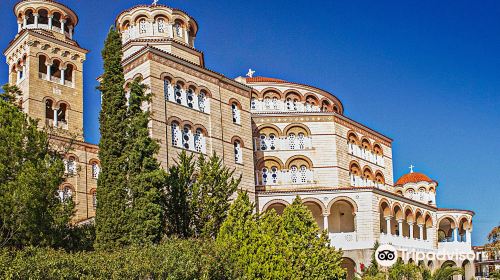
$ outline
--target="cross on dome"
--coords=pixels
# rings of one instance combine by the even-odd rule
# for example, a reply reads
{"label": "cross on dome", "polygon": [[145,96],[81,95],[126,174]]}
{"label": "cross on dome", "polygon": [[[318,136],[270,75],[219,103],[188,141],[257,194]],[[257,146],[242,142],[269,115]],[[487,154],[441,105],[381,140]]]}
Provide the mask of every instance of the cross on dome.
{"label": "cross on dome", "polygon": [[152,6],[156,6],[159,0],[153,0]]}
{"label": "cross on dome", "polygon": [[248,71],[248,73],[246,75],[247,77],[252,78],[254,73],[256,72],[250,68]]}
{"label": "cross on dome", "polygon": [[410,173],[414,173],[414,170],[412,170],[416,167],[412,164],[409,166],[410,172]]}

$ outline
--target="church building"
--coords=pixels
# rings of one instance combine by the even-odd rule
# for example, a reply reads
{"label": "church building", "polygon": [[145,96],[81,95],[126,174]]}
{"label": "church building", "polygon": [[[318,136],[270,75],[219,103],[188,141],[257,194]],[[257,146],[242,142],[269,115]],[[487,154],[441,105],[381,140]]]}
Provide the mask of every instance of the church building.
{"label": "church building", "polygon": [[[438,182],[421,173],[411,171],[394,182],[391,138],[344,115],[344,105],[338,96],[303,82],[292,82],[277,78],[255,76],[252,70],[244,77],[230,78],[211,70],[205,63],[203,53],[194,46],[200,25],[193,17],[181,10],[158,4],[136,6],[120,12],[115,21],[116,28],[122,33],[126,85],[139,76],[154,96],[147,109],[152,112],[149,127],[152,137],[161,143],[158,158],[163,168],[173,164],[181,151],[209,155],[214,152],[221,156],[226,166],[242,177],[240,188],[247,191],[260,212],[273,209],[279,214],[299,195],[322,230],[327,231],[332,246],[342,249],[349,279],[369,265],[374,243],[391,244],[399,250],[440,253],[447,252],[471,253],[472,211],[438,207],[436,196]],[[52,141],[57,144],[72,143],[72,149],[66,156],[66,181],[60,187],[60,197],[72,197],[76,203],[76,222],[89,221],[95,216],[97,179],[100,169],[98,146],[85,142],[83,136],[83,71],[87,50],[72,38],[79,22],[77,14],[67,6],[52,0],[22,0],[15,5],[14,10],[18,25],[17,33],[4,52],[9,70],[9,83],[19,86],[23,93],[19,101],[23,111],[39,121],[40,127],[52,128]],[[464,267],[466,280],[474,276],[473,260],[456,258],[444,261],[424,260],[423,264],[433,269],[446,265]]]}

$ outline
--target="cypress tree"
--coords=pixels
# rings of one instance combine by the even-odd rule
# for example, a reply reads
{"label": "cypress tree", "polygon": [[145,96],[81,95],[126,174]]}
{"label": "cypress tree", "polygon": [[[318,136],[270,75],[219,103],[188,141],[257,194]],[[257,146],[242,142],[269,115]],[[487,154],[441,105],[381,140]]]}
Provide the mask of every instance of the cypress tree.
{"label": "cypress tree", "polygon": [[98,179],[97,197],[98,205],[96,212],[96,248],[103,249],[108,249],[125,244],[128,237],[126,233],[127,226],[125,213],[127,192],[126,156],[124,150],[126,146],[126,134],[127,124],[126,120],[127,108],[124,86],[124,74],[122,64],[122,47],[121,36],[117,30],[111,27],[102,52],[104,63],[104,71],[99,89],[102,95],[102,108],[100,114],[100,129],[101,137],[99,145],[99,155],[102,171]]}
{"label": "cypress tree", "polygon": [[150,114],[148,110],[143,110],[143,106],[151,101],[151,94],[146,94],[146,87],[138,78],[130,84],[130,95],[128,103],[128,117],[127,138],[128,142],[126,148],[128,188],[129,189],[128,206],[126,210],[127,222],[129,237],[128,243],[133,244],[144,244],[153,243],[159,241],[162,229],[162,209],[160,205],[160,190],[163,186],[165,179],[165,173],[161,168],[155,156],[159,149],[158,143],[150,137],[149,132],[148,125]]}

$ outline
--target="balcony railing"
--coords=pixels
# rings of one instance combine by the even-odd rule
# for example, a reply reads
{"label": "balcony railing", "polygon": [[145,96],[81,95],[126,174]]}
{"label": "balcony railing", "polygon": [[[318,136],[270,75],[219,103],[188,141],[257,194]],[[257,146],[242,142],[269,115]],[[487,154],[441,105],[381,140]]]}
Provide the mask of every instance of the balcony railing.
{"label": "balcony railing", "polygon": [[371,187],[384,188],[384,184],[376,182],[375,181],[364,178],[350,174],[350,180],[351,186],[356,187]]}
{"label": "balcony railing", "polygon": [[383,156],[381,155],[376,154],[370,151],[363,149],[357,145],[353,144],[354,143],[349,143],[348,146],[348,153],[352,155],[358,157],[375,164],[381,166],[385,166],[385,161]]}
{"label": "balcony railing", "polygon": [[427,249],[433,249],[433,246],[431,240],[426,240],[415,238],[411,238],[403,236],[384,234],[386,233],[381,233],[380,236],[380,243],[385,244],[391,244],[397,246],[410,248]]}
{"label": "balcony railing", "polygon": [[306,170],[305,172],[297,171],[298,172],[284,171],[278,171],[274,172],[270,171],[265,173],[261,171],[258,171],[255,173],[257,185],[262,186],[270,186],[293,185],[305,185],[314,183],[314,172],[311,170]]}
{"label": "balcony railing", "polygon": [[294,139],[286,138],[265,138],[267,139],[254,138],[255,148],[256,151],[272,151],[295,150],[303,150],[312,149],[312,142],[310,137],[304,137],[302,138],[298,137]]}

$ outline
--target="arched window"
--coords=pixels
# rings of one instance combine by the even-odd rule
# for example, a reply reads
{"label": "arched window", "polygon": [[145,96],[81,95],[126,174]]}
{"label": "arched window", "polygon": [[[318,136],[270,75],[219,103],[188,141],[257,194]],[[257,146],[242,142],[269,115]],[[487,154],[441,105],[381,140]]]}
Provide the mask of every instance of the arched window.
{"label": "arched window", "polygon": [[292,183],[296,184],[298,181],[298,170],[297,166],[293,165],[292,167],[291,165],[290,172],[290,178]]}
{"label": "arched window", "polygon": [[296,149],[296,145],[295,141],[296,139],[296,135],[293,133],[291,133],[288,135],[289,149],[293,150]]}
{"label": "arched window", "polygon": [[252,97],[251,100],[251,108],[252,110],[256,110],[256,102],[257,104],[256,98]]}
{"label": "arched window", "polygon": [[189,108],[194,108],[194,93],[192,89],[190,87],[187,92],[187,104]]}
{"label": "arched window", "polygon": [[299,149],[305,149],[305,137],[304,132],[303,134],[302,132],[298,134],[298,141]]}
{"label": "arched window", "polygon": [[306,111],[308,112],[312,111],[312,107],[313,108],[311,103],[308,101],[306,101],[305,106]]}
{"label": "arched window", "polygon": [[45,102],[45,112],[46,124],[50,126],[53,126],[54,116],[53,101],[49,99],[48,98]]}
{"label": "arched window", "polygon": [[304,165],[303,164],[300,168],[300,175],[301,183],[305,183],[308,182],[308,171],[306,166]]}
{"label": "arched window", "polygon": [[277,97],[273,97],[272,100],[273,108],[274,110],[278,110],[278,101]]}
{"label": "arched window", "polygon": [[97,207],[97,192],[94,190],[92,193],[92,204],[94,211]]}
{"label": "arched window", "polygon": [[275,134],[271,133],[269,136],[269,147],[271,150],[275,150],[276,148],[276,138]]}
{"label": "arched window", "polygon": [[265,109],[270,109],[271,107],[271,99],[269,97],[265,97],[264,99],[264,103]]}
{"label": "arched window", "polygon": [[100,166],[96,163],[94,162],[92,165],[92,178],[94,179],[98,179],[100,171]]}
{"label": "arched window", "polygon": [[192,138],[192,135],[191,126],[187,125],[185,125],[183,129],[182,140],[182,144],[185,149],[189,150],[192,148],[192,144],[191,144],[193,136]]}
{"label": "arched window", "polygon": [[165,31],[165,20],[163,18],[159,18],[161,19],[158,19],[158,32],[160,33],[164,33]]}
{"label": "arched window", "polygon": [[34,24],[34,15],[32,10],[27,10],[25,14],[26,20],[27,25]]}
{"label": "arched window", "polygon": [[268,170],[265,166],[263,169],[262,167],[262,183],[263,185],[267,185],[268,181]]}
{"label": "arched window", "polygon": [[271,183],[273,184],[277,184],[278,182],[278,168],[276,166],[272,166],[274,167],[271,167]]}
{"label": "arched window", "polygon": [[231,106],[232,106],[232,111],[233,123],[240,124],[241,120],[240,119],[240,110],[237,103],[235,102],[233,102]]}
{"label": "arched window", "polygon": [[39,58],[39,78],[44,79],[46,79],[47,72],[47,68],[46,63],[47,65],[47,59],[44,55],[40,55]]}
{"label": "arched window", "polygon": [[66,161],[66,173],[70,175],[75,175],[77,171],[76,162],[76,158],[72,156],[70,156]]}
{"label": "arched window", "polygon": [[171,83],[169,79],[168,78],[164,78],[164,98],[167,100],[174,100],[173,88]]}
{"label": "arched window", "polygon": [[259,136],[260,140],[259,142],[260,146],[260,150],[264,150],[263,151],[267,150],[267,146],[266,141],[267,136],[264,134],[262,134]]}
{"label": "arched window", "polygon": [[72,196],[72,189],[68,186],[64,186],[58,191],[58,195],[61,202],[64,202],[70,200]]}
{"label": "arched window", "polygon": [[69,64],[69,66],[68,64],[64,73],[64,80],[66,85],[73,86],[74,80],[73,82],[73,77],[74,69],[73,65]]}
{"label": "arched window", "polygon": [[67,105],[63,103],[59,105],[59,109],[57,111],[57,119],[58,127],[60,127],[66,129],[67,127]]}
{"label": "arched window", "polygon": [[182,104],[183,98],[182,88],[180,84],[176,84],[175,89],[175,97],[176,103],[181,104]]}
{"label": "arched window", "polygon": [[38,23],[41,24],[48,24],[48,11],[44,9],[41,10],[40,9],[38,13],[39,15]]}
{"label": "arched window", "polygon": [[287,98],[286,101],[287,110],[293,110],[293,102],[291,98]]}
{"label": "arched window", "polygon": [[197,128],[199,129],[196,129],[194,141],[195,145],[195,150],[200,153],[206,153],[205,140],[205,138],[201,128]]}
{"label": "arched window", "polygon": [[235,140],[234,143],[234,150],[235,162],[238,163],[242,163],[243,159],[242,151],[241,146],[241,144],[239,140]]}
{"label": "arched window", "polygon": [[173,121],[171,125],[172,135],[172,145],[176,147],[178,147],[180,146],[180,142],[181,134],[180,129],[178,123],[174,122]]}
{"label": "arched window", "polygon": [[147,29],[146,23],[146,19],[141,19],[139,22],[139,33],[142,34],[146,33]]}
{"label": "arched window", "polygon": [[206,108],[206,96],[205,92],[201,91],[198,96],[198,105],[199,109],[201,112],[205,112]]}
{"label": "arched window", "polygon": [[182,30],[181,25],[177,22],[176,22],[173,27],[174,27],[174,31],[176,36],[178,37],[182,37]]}
{"label": "arched window", "polygon": [[60,68],[61,64],[60,61],[56,60],[54,60],[50,68],[50,72],[51,78],[56,78],[54,79],[50,79],[55,82],[59,82],[61,77],[61,72]]}

